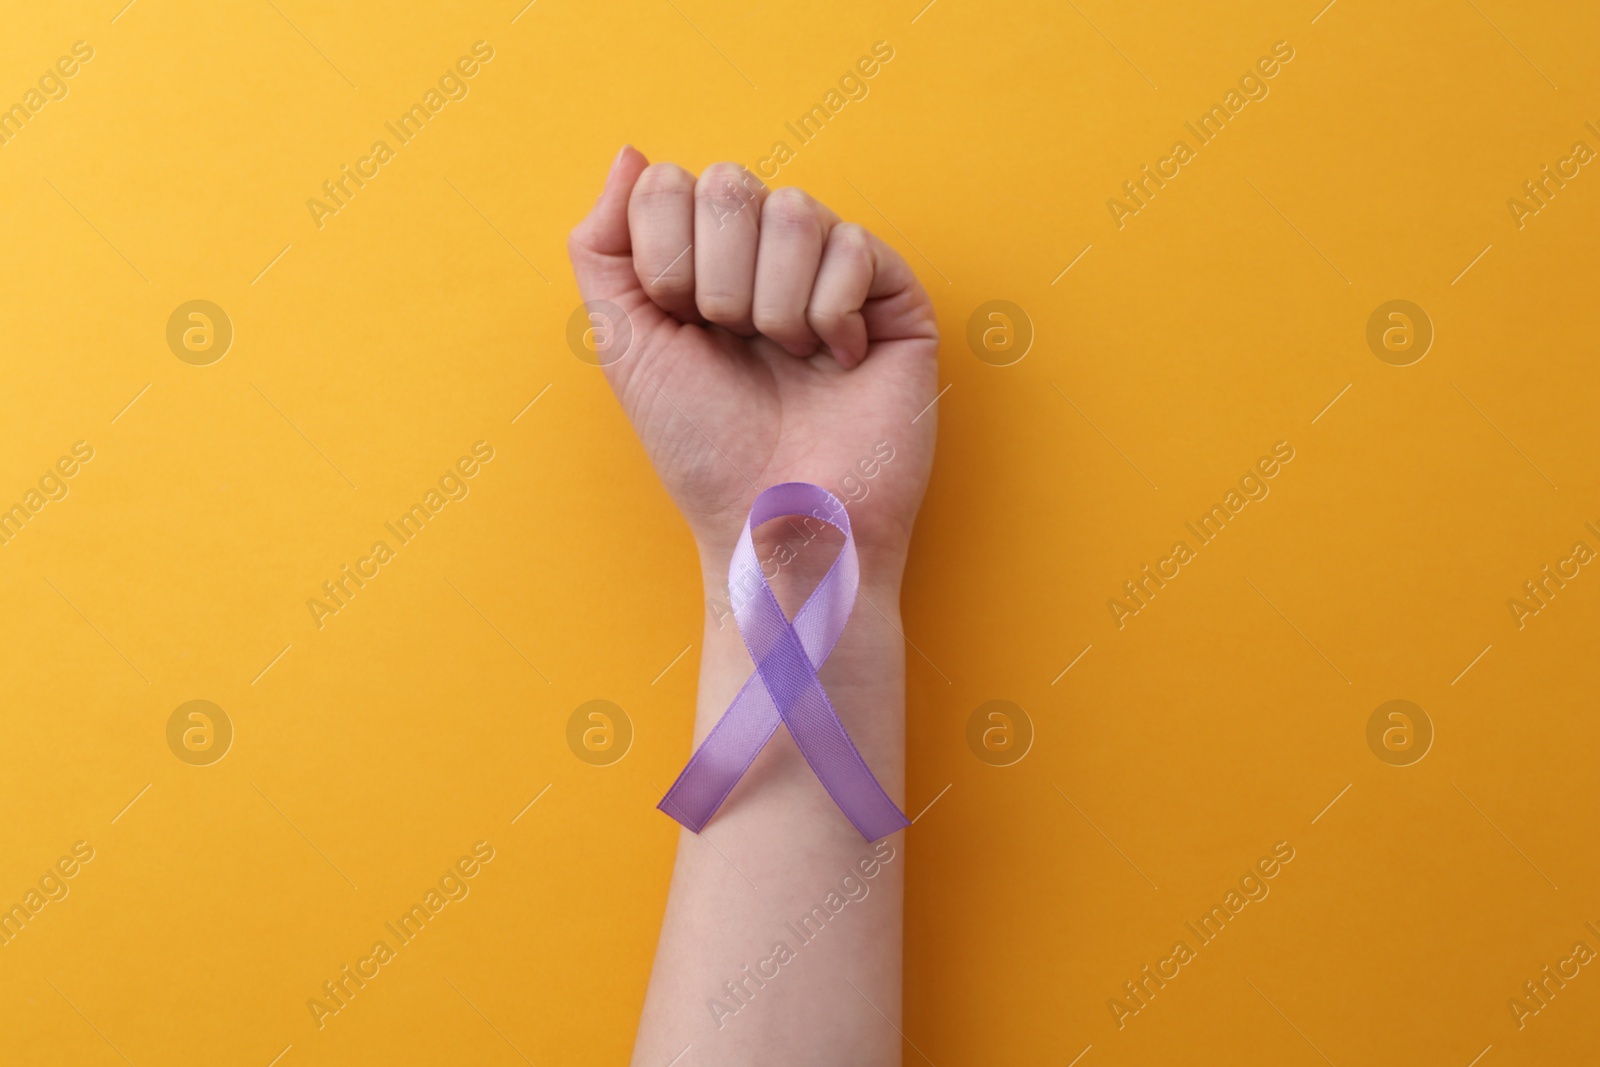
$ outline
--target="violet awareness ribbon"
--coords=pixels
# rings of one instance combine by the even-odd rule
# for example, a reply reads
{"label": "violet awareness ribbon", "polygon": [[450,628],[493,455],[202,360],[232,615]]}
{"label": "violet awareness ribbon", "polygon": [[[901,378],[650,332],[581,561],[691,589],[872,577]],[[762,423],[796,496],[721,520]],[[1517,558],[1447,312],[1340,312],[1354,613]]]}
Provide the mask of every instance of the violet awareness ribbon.
{"label": "violet awareness ribbon", "polygon": [[[911,825],[867,767],[818,680],[817,670],[832,651],[854,607],[859,579],[859,563],[845,507],[830,491],[810,483],[792,482],[766,488],[757,495],[730,561],[729,584],[732,612],[756,668],[657,806],[694,833],[704,828],[782,722],[831,797],[864,838],[871,842]],[[844,535],[843,550],[791,622],[785,616],[763,573],[752,539],[753,528],[783,516],[803,516],[829,523]]]}

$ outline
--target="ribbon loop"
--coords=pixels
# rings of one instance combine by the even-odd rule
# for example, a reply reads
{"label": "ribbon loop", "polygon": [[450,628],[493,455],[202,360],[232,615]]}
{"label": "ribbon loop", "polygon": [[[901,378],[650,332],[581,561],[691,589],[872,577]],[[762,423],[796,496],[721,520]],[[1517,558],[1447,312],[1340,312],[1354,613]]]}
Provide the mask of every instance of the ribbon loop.
{"label": "ribbon loop", "polygon": [[[810,483],[792,482],[770,487],[757,494],[730,561],[729,584],[733,615],[756,668],[657,806],[696,834],[710,820],[781,723],[786,725],[805,759],[843,813],[866,839],[872,842],[910,824],[873,775],[844,728],[816,673],[834,648],[853,609],[859,580],[859,563],[845,506],[830,491]],[[798,514],[828,523],[844,534],[844,548],[792,621],[785,616],[763,572],[753,544],[753,529],[774,518]]]}

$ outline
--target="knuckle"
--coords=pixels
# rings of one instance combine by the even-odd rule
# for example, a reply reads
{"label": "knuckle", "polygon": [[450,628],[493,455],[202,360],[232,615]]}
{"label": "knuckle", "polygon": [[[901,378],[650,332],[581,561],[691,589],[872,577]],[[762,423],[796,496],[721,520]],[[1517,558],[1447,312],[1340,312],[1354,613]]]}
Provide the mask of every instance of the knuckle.
{"label": "knuckle", "polygon": [[696,305],[701,314],[710,321],[721,324],[742,322],[749,314],[749,299],[728,291],[696,291]]}
{"label": "knuckle", "polygon": [[652,299],[659,300],[663,298],[677,298],[688,292],[692,284],[692,280],[681,273],[669,270],[664,272],[658,271],[640,272],[641,287]]}
{"label": "knuckle", "polygon": [[820,335],[826,336],[835,334],[846,325],[851,314],[843,308],[828,306],[821,307],[813,306],[807,310],[806,318],[809,325]]}
{"label": "knuckle", "polygon": [[763,204],[762,223],[764,228],[803,229],[816,228],[816,216],[814,203],[811,197],[800,188],[784,187],[772,192]]}
{"label": "knuckle", "polygon": [[753,324],[760,333],[778,339],[786,339],[805,332],[804,326],[797,315],[786,309],[770,306],[757,305],[753,312]]}
{"label": "knuckle", "polygon": [[638,285],[651,296],[676,296],[694,285],[694,265],[687,256],[681,256],[675,261],[666,252],[646,259],[634,258],[634,271],[638,276]]}
{"label": "knuckle", "polygon": [[657,163],[651,165],[640,175],[633,192],[633,197],[646,202],[682,196],[694,188],[694,177],[675,163]]}
{"label": "knuckle", "polygon": [[829,236],[829,244],[834,247],[841,253],[854,257],[866,257],[870,255],[870,234],[858,223],[844,222],[834,227]]}
{"label": "knuckle", "polygon": [[729,162],[720,162],[707,167],[695,186],[696,197],[699,203],[731,210],[736,210],[752,201],[761,189],[761,183],[740,164]]}

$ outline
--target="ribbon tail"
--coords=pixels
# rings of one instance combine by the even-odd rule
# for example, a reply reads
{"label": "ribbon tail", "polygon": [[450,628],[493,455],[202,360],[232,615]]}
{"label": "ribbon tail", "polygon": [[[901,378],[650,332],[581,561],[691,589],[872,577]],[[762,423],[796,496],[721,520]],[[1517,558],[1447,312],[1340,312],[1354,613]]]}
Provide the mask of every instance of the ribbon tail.
{"label": "ribbon tail", "polygon": [[693,832],[699,833],[715,814],[777,729],[782,719],[765,687],[759,684],[753,673],[728,708],[695,752],[658,805],[659,809]]}
{"label": "ribbon tail", "polygon": [[805,671],[803,680],[795,675],[798,641],[790,630],[790,641],[781,643],[772,657],[758,665],[758,672],[804,758],[841,811],[869,843],[910,826],[910,822],[875,777],[843,725],[814,672]]}

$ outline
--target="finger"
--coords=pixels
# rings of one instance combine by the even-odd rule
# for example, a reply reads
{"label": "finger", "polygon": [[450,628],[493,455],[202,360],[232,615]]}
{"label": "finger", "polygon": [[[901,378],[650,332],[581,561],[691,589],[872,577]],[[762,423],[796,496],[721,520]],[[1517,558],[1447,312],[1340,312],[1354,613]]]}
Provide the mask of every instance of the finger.
{"label": "finger", "polygon": [[639,283],[632,264],[628,212],[629,198],[641,173],[649,164],[643,154],[626,144],[614,159],[601,194],[587,216],[570,232],[568,250],[581,293],[586,300],[617,300],[639,290]]}
{"label": "finger", "polygon": [[633,265],[640,286],[655,304],[682,321],[698,321],[694,306],[695,258],[692,254],[695,179],[689,172],[673,163],[656,163],[643,171],[632,191],[627,212],[631,234]]}
{"label": "finger", "polygon": [[706,169],[695,188],[695,301],[700,313],[708,320],[741,335],[753,335],[752,307],[760,212],[767,190],[760,180],[736,163],[717,163]]}
{"label": "finger", "polygon": [[937,326],[930,303],[914,273],[896,251],[859,225],[844,222],[829,231],[807,315],[808,323],[842,366],[852,368],[865,359],[872,344],[883,341],[938,338]]}
{"label": "finger", "polygon": [[833,227],[828,236],[806,314],[808,324],[841,365],[848,369],[857,365],[866,357],[868,333],[862,311],[873,283],[874,267],[871,235],[859,225],[846,223]]}
{"label": "finger", "polygon": [[831,211],[798,188],[785,188],[774,191],[762,205],[752,316],[755,328],[796,356],[805,357],[815,352],[820,338],[807,321],[807,310],[822,258],[825,238],[838,219]]}

